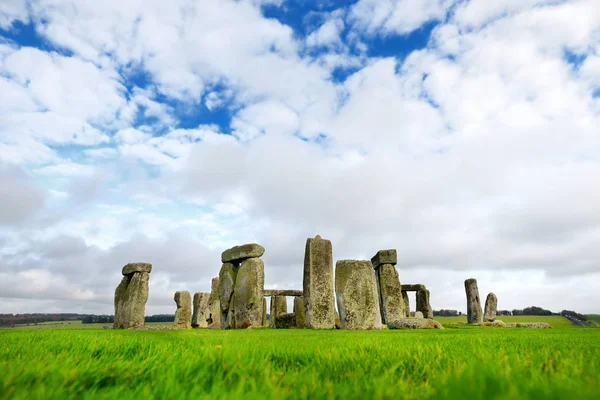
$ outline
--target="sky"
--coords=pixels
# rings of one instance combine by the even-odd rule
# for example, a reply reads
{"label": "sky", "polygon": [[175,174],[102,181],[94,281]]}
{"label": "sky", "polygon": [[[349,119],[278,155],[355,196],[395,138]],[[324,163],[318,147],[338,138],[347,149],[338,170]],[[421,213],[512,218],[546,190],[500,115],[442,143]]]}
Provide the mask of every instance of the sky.
{"label": "sky", "polygon": [[600,312],[600,6],[597,0],[360,0],[356,1],[276,0],[2,0],[0,12],[0,313],[69,312],[113,314],[113,294],[126,262],[153,263],[146,314],[175,312],[174,291],[206,292],[220,268],[220,252],[234,245],[255,242],[264,246],[266,288],[301,289],[305,240],[318,234],[332,241],[334,259],[369,259],[380,249],[397,248],[399,277],[402,283],[423,283],[430,289],[432,308],[466,311],[464,279],[477,278],[481,298],[494,291],[500,310],[536,305],[555,311]]}

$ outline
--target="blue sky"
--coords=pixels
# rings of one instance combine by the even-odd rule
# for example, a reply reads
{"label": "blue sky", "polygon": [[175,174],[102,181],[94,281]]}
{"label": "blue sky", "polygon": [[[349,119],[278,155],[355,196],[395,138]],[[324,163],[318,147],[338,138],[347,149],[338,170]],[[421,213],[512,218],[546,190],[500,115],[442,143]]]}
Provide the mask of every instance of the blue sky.
{"label": "blue sky", "polygon": [[318,234],[333,241],[335,259],[368,259],[381,248],[398,249],[400,279],[406,283],[425,283],[431,290],[432,307],[465,310],[463,280],[478,277],[482,297],[492,290],[499,296],[499,307],[509,309],[532,305],[597,313],[600,249],[600,191],[592,184],[600,179],[598,122],[600,118],[600,11],[595,0],[550,1],[360,0],[354,2],[269,0],[141,1],[10,0],[0,3],[0,177],[5,183],[0,191],[0,312],[59,311],[110,312],[121,266],[134,260],[154,263],[148,312],[171,312],[174,290],[208,291],[211,278],[219,273],[219,252],[235,244],[257,242],[265,246],[266,282],[270,288],[300,288],[304,241]]}

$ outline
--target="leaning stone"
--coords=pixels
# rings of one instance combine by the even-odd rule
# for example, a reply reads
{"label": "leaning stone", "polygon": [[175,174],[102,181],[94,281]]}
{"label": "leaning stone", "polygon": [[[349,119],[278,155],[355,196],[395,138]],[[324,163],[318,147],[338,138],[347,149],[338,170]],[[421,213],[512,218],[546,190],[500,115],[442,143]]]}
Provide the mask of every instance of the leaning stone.
{"label": "leaning stone", "polygon": [[340,314],[340,321],[343,329],[358,330],[381,329],[382,327],[376,279],[371,261],[345,260],[341,260],[336,263],[335,280],[335,285],[338,309]]}
{"label": "leaning stone", "polygon": [[333,329],[335,326],[335,304],[333,284],[333,267],[332,246],[330,241],[323,239],[318,235],[314,238],[307,239],[305,251],[303,282],[303,294],[305,313],[305,319],[306,327],[312,329]]}
{"label": "leaning stone", "polygon": [[221,322],[220,322],[222,329],[234,329],[234,315],[232,305],[238,266],[231,263],[224,263],[219,273],[219,288],[220,318]]}
{"label": "leaning stone", "polygon": [[432,319],[425,319],[407,318],[389,322],[387,325],[389,329],[445,329],[439,322]]}
{"label": "leaning stone", "polygon": [[262,325],[264,280],[264,262],[258,258],[250,258],[243,261],[240,266],[237,274],[233,297],[233,306],[235,329],[245,329],[249,327],[259,327]]}
{"label": "leaning stone", "polygon": [[148,263],[130,263],[126,265],[125,265],[122,270],[122,275],[127,276],[137,272],[150,273],[152,269],[152,265]]}
{"label": "leaning stone", "polygon": [[476,279],[471,278],[464,281],[467,300],[467,319],[468,323],[473,324],[482,324],[483,320],[483,315],[479,295],[477,283]]}
{"label": "leaning stone", "polygon": [[295,328],[296,326],[296,315],[293,313],[287,313],[280,315],[276,316],[274,320],[275,320],[274,327],[278,329],[286,329]]}
{"label": "leaning stone", "polygon": [[264,247],[258,244],[252,243],[233,247],[223,252],[221,257],[223,263],[237,262],[242,261],[249,258],[258,258],[262,256],[265,251]]}
{"label": "leaning stone", "polygon": [[221,314],[219,296],[219,277],[212,278],[211,287],[211,291],[209,299],[208,311],[207,320],[208,327],[212,326],[219,329],[221,328]]}
{"label": "leaning stone", "polygon": [[433,319],[433,312],[430,303],[430,294],[429,290],[420,290],[416,292],[416,310],[421,312],[424,318]]}
{"label": "leaning stone", "polygon": [[494,321],[496,317],[497,313],[497,298],[495,294],[493,293],[489,293],[486,299],[485,306],[484,320],[487,321]]}
{"label": "leaning stone", "polygon": [[194,294],[193,301],[192,327],[196,328],[200,327],[205,328],[208,326],[209,311],[209,307],[210,293],[203,293],[199,292]]}
{"label": "leaning stone", "polygon": [[384,324],[388,321],[404,318],[405,313],[405,304],[402,295],[401,286],[398,273],[393,264],[382,264],[375,272],[377,276],[379,297],[382,321]]}
{"label": "leaning stone", "polygon": [[407,291],[402,290],[401,295],[402,293],[402,298],[404,302],[404,316],[405,318],[409,318],[410,316],[410,302],[409,297]]}
{"label": "leaning stone", "polygon": [[114,301],[115,313],[113,328],[136,328],[144,325],[145,307],[148,298],[149,290],[149,273],[145,272],[137,272],[124,276],[115,291]]}
{"label": "leaning stone", "polygon": [[414,314],[414,318],[419,319],[424,319],[424,316],[422,312],[420,311],[416,311]]}
{"label": "leaning stone", "polygon": [[296,316],[296,327],[299,328],[304,328],[305,326],[305,319],[304,302],[302,297],[294,297],[293,310],[293,311]]}
{"label": "leaning stone", "polygon": [[371,258],[372,265],[376,270],[381,265],[386,264],[397,265],[397,253],[395,249],[390,249],[388,250],[381,250],[376,253],[377,254]]}
{"label": "leaning stone", "polygon": [[270,317],[270,321],[269,326],[272,328],[276,328],[275,324],[277,316],[283,315],[287,313],[287,302],[285,296],[272,296],[271,298]]}
{"label": "leaning stone", "polygon": [[186,329],[190,328],[191,324],[191,319],[192,315],[191,308],[191,294],[187,291],[176,291],[174,297],[174,301],[176,302],[177,308],[175,313],[174,328],[179,329]]}

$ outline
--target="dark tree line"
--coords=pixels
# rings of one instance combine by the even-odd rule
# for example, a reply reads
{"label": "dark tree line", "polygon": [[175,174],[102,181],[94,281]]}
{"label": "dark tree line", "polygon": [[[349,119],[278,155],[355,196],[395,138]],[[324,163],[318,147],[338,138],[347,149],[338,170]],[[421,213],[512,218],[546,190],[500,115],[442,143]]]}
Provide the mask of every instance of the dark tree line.
{"label": "dark tree line", "polygon": [[525,308],[521,310],[516,309],[512,311],[512,315],[533,315],[538,316],[559,315],[557,314],[552,312],[536,306],[531,306]]}
{"label": "dark tree line", "polygon": [[462,312],[455,310],[450,310],[442,309],[440,310],[434,310],[433,312],[434,316],[458,316],[462,315]]}

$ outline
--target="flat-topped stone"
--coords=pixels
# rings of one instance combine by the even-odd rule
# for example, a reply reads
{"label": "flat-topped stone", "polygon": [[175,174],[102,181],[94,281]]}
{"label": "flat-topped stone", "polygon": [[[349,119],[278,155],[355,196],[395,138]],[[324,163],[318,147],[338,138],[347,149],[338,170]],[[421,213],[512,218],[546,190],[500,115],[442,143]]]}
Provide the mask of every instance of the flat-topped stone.
{"label": "flat-topped stone", "polygon": [[379,250],[371,259],[373,266],[376,270],[381,264],[388,264],[397,265],[397,251],[394,249],[388,249],[386,250]]}
{"label": "flat-topped stone", "polygon": [[122,275],[127,276],[137,272],[141,272],[150,273],[152,269],[152,264],[148,263],[145,263],[139,262],[137,263],[129,263],[123,267],[122,271]]}
{"label": "flat-topped stone", "polygon": [[426,289],[425,285],[421,284],[402,284],[402,291],[415,291],[424,290]]}
{"label": "flat-topped stone", "polygon": [[271,290],[267,289],[265,290],[264,291],[264,296],[282,296],[299,297],[303,296],[303,291],[301,290]]}
{"label": "flat-topped stone", "polygon": [[258,244],[253,243],[235,246],[223,252],[221,257],[222,259],[222,263],[226,263],[237,262],[250,258],[258,258],[262,256],[265,251],[264,247]]}

